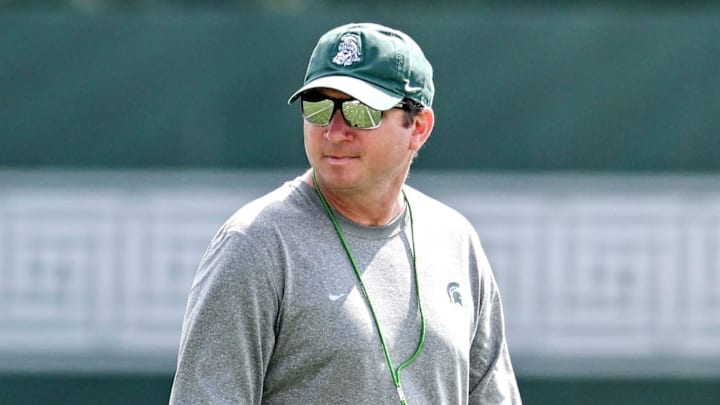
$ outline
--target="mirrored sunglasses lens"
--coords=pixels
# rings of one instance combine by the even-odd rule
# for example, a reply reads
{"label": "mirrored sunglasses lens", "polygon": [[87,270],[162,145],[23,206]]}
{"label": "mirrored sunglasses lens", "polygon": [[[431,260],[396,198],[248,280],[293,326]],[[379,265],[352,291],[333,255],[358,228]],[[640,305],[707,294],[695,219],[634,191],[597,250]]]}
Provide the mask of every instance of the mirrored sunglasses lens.
{"label": "mirrored sunglasses lens", "polygon": [[342,107],[343,115],[350,126],[357,128],[368,129],[379,127],[382,117],[382,111],[374,109],[356,100],[343,102]]}
{"label": "mirrored sunglasses lens", "polygon": [[313,101],[302,100],[302,109],[304,117],[310,123],[318,125],[326,125],[329,123],[334,111],[334,101],[327,99],[323,100]]}

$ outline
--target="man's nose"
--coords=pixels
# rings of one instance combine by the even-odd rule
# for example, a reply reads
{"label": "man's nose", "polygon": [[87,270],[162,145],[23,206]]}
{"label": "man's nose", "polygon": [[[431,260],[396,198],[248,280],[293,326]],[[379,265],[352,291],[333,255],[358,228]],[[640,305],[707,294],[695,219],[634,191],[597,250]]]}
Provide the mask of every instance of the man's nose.
{"label": "man's nose", "polygon": [[347,140],[352,134],[351,129],[343,117],[342,113],[339,109],[334,111],[330,121],[326,127],[325,136],[329,141],[337,142]]}

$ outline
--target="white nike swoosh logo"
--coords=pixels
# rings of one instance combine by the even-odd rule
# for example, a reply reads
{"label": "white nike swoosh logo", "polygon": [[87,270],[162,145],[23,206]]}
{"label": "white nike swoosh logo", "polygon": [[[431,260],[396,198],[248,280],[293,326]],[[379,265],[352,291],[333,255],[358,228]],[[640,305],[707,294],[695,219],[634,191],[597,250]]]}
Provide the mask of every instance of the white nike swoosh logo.
{"label": "white nike swoosh logo", "polygon": [[411,86],[409,82],[406,82],[405,85],[405,91],[408,92],[414,92],[422,90],[422,87],[415,87]]}
{"label": "white nike swoosh logo", "polygon": [[331,301],[335,301],[343,297],[346,294],[340,294],[336,295],[331,293],[331,294],[328,295],[328,297]]}

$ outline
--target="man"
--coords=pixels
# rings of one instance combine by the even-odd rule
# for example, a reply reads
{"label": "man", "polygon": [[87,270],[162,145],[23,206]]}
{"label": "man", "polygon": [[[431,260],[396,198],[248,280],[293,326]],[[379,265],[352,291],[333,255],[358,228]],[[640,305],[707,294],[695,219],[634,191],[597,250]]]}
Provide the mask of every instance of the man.
{"label": "man", "polygon": [[500,297],[489,266],[474,229],[460,214],[405,184],[410,165],[432,131],[434,122],[432,69],[418,45],[404,33],[374,24],[349,24],[322,35],[310,59],[304,83],[288,102],[300,101],[304,119],[304,143],[311,170],[237,211],[217,233],[201,262],[190,293],[170,403],[177,404],[500,404],[521,403],[505,340]]}

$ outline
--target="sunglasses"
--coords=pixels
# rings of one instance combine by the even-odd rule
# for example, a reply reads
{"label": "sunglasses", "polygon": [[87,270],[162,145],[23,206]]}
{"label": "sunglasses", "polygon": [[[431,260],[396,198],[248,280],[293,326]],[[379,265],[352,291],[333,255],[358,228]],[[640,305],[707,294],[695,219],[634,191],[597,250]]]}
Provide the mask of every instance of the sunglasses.
{"label": "sunglasses", "polygon": [[[301,105],[303,116],[307,121],[315,125],[324,126],[328,125],[335,111],[339,109],[346,123],[352,128],[365,129],[371,129],[378,128],[381,124],[383,116],[383,111],[375,109],[355,99],[336,99],[328,97],[319,93],[308,93],[301,96]],[[404,108],[405,102],[400,102],[392,108]]]}

